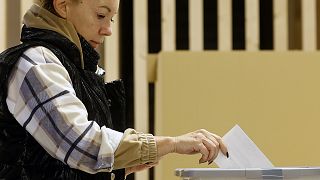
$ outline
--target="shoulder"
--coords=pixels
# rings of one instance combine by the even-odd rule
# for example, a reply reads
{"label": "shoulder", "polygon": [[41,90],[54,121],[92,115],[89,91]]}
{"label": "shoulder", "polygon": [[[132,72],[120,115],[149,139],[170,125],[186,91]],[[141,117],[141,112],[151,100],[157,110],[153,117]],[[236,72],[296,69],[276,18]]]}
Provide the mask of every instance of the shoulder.
{"label": "shoulder", "polygon": [[21,55],[20,60],[21,58],[28,61],[34,65],[44,64],[53,63],[57,64],[62,65],[60,61],[54,53],[49,49],[45,47],[41,46],[37,46],[29,48]]}

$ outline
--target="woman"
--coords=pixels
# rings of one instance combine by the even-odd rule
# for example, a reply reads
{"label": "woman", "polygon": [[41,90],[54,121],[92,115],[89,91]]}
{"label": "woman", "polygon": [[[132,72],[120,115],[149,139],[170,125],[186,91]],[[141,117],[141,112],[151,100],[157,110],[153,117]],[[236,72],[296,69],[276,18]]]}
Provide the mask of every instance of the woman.
{"label": "woman", "polygon": [[0,79],[1,83],[0,100],[0,179],[123,179],[127,174],[155,166],[161,157],[169,153],[190,154],[200,153],[202,156],[198,163],[211,162],[216,158],[219,150],[228,157],[227,150],[220,137],[205,130],[200,130],[176,137],[155,136],[138,132],[132,129],[125,129],[123,123],[123,92],[121,82],[117,82],[105,85],[101,73],[101,69],[97,66],[99,57],[94,49],[103,43],[104,36],[112,35],[111,26],[113,16],[117,13],[119,0],[41,0],[40,6],[34,4],[24,16],[21,38],[22,44],[7,50],[0,55]]}

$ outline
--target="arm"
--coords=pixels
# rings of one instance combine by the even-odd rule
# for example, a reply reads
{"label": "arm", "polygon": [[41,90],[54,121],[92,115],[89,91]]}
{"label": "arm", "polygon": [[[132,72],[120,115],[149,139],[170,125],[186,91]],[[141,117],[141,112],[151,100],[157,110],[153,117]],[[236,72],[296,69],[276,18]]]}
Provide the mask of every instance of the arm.
{"label": "arm", "polygon": [[[157,153],[158,161],[162,157],[170,153],[187,154],[194,154],[198,153],[203,154],[198,163],[208,162],[210,165],[217,156],[220,150],[225,156],[229,157],[228,151],[226,146],[223,142],[220,136],[209,132],[207,130],[201,129],[196,131],[179,136],[175,137],[163,136],[155,136],[155,141],[157,145]],[[136,166],[126,168],[126,175],[135,172],[150,168],[158,164],[156,161],[151,163],[143,164]]]}
{"label": "arm", "polygon": [[7,104],[10,111],[16,119],[38,142],[49,154],[74,168],[91,173],[103,171],[111,171],[114,163],[114,153],[118,146],[122,138],[123,134],[108,128],[104,126],[100,127],[94,120],[88,120],[86,108],[83,104],[76,96],[67,72],[58,59],[47,49],[40,46],[35,48],[31,48],[24,53],[17,65],[17,69],[12,73],[9,82]]}

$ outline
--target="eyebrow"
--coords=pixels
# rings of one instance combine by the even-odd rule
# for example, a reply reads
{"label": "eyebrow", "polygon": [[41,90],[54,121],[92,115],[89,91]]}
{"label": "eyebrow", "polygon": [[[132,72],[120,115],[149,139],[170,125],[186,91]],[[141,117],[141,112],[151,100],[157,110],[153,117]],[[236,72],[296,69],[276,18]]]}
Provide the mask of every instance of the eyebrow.
{"label": "eyebrow", "polygon": [[[99,7],[107,9],[109,12],[112,12],[111,8],[107,7],[109,6],[104,5]],[[114,13],[117,14],[117,12]]]}

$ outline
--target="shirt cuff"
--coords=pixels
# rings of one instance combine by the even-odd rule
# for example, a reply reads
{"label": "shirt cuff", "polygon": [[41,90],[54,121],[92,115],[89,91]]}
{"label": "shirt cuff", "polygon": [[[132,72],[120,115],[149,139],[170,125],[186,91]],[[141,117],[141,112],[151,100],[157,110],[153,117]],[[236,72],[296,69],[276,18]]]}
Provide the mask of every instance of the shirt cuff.
{"label": "shirt cuff", "polygon": [[101,132],[105,133],[106,137],[110,136],[108,137],[110,138],[103,141],[109,141],[109,142],[113,149],[115,151],[118,147],[120,143],[123,136],[123,133],[119,132],[109,128],[107,128],[104,126],[100,129],[105,129],[105,130]]}
{"label": "shirt cuff", "polygon": [[141,164],[156,162],[157,160],[157,149],[155,139],[153,135],[151,134],[138,133],[138,140],[142,142],[141,151]]}
{"label": "shirt cuff", "polygon": [[131,167],[143,164],[157,162],[158,158],[156,141],[155,140],[154,136],[151,134],[146,134],[138,132],[133,129],[127,129],[124,133],[123,137],[120,143],[118,148],[115,153],[115,156],[114,169],[118,169],[122,168]]}

